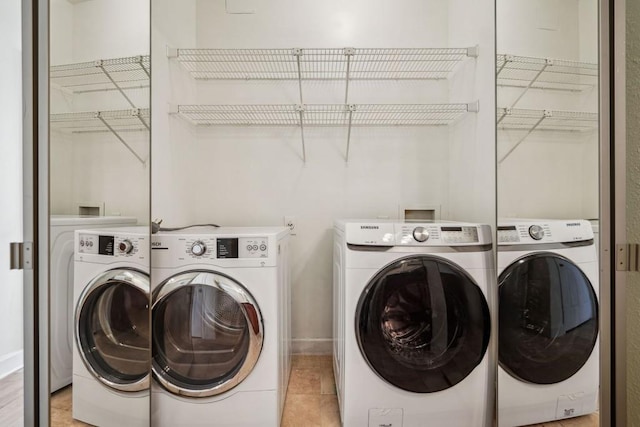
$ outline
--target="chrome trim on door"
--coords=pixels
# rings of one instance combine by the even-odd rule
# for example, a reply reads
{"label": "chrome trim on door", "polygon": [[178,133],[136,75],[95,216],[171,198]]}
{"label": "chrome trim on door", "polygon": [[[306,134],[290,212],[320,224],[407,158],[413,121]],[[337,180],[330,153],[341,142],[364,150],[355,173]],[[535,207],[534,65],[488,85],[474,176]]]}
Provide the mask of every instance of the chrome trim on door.
{"label": "chrome trim on door", "polygon": [[82,309],[89,298],[94,292],[117,283],[125,283],[134,287],[149,296],[149,283],[148,276],[135,270],[125,269],[113,269],[105,272],[97,276],[86,286],[81,295],[75,309],[74,338],[82,360],[85,366],[95,378],[112,389],[128,392],[132,392],[144,390],[149,388],[149,373],[137,381],[124,384],[111,381],[101,376],[95,369],[86,357],[86,351],[83,347],[80,341],[80,317],[82,313]]}
{"label": "chrome trim on door", "polygon": [[163,282],[154,293],[153,298],[152,313],[155,307],[174,292],[184,287],[198,285],[208,286],[225,293],[231,297],[240,307],[249,327],[249,344],[246,356],[240,368],[232,378],[214,387],[203,389],[190,389],[178,386],[166,378],[164,371],[156,367],[155,363],[152,363],[152,370],[154,378],[166,389],[174,394],[189,397],[208,397],[221,394],[235,387],[243,381],[253,369],[259,358],[264,340],[263,319],[258,305],[250,293],[240,284],[228,276],[210,271],[192,271],[176,275]]}

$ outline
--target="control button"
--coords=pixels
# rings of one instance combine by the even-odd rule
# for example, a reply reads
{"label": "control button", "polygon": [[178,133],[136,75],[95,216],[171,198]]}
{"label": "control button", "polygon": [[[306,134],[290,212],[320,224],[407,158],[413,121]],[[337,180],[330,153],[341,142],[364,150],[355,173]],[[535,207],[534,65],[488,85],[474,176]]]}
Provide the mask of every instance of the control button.
{"label": "control button", "polygon": [[253,251],[257,251],[258,249],[258,245],[253,245],[252,248]]}
{"label": "control button", "polygon": [[252,245],[247,245],[247,247],[246,247],[248,251],[251,251],[252,249]]}
{"label": "control button", "polygon": [[133,245],[130,240],[125,239],[119,243],[118,248],[121,253],[130,254],[133,249]]}
{"label": "control button", "polygon": [[261,244],[260,246],[260,250],[263,251],[265,251],[267,248],[266,244]]}
{"label": "control button", "polygon": [[85,246],[85,243],[82,239],[80,242],[80,246],[83,247]]}
{"label": "control button", "polygon": [[529,235],[535,240],[541,240],[544,236],[544,230],[541,226],[537,225],[533,225],[529,227]]}
{"label": "control button", "polygon": [[92,247],[93,247],[93,241],[89,241],[87,244],[87,246]]}
{"label": "control button", "polygon": [[206,246],[203,242],[199,241],[197,241],[191,245],[191,253],[196,256],[201,256],[205,254],[206,250]]}
{"label": "control button", "polygon": [[424,242],[428,240],[429,236],[429,232],[423,227],[415,227],[413,231],[413,237],[416,241],[420,242]]}

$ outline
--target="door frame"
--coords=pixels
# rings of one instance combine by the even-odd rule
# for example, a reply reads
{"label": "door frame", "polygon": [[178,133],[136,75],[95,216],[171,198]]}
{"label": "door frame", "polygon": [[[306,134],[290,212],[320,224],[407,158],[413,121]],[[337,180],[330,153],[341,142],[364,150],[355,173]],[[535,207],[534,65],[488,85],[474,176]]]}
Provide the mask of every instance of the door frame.
{"label": "door frame", "polygon": [[24,284],[24,427],[49,426],[49,375],[48,318],[49,298],[48,294],[49,248],[49,218],[48,130],[49,110],[48,71],[49,67],[48,0],[22,0],[22,42],[23,150],[23,242],[33,242],[33,268],[23,270]]}

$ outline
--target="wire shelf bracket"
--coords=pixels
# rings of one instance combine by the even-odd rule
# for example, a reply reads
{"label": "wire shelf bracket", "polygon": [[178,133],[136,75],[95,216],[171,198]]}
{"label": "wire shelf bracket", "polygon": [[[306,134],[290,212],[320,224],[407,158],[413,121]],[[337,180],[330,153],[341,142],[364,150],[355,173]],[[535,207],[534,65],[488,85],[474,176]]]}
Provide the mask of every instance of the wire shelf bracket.
{"label": "wire shelf bracket", "polygon": [[499,108],[497,115],[497,124],[499,129],[504,130],[520,130],[525,132],[507,152],[498,160],[498,164],[502,164],[534,131],[541,130],[578,132],[593,130],[597,129],[598,117],[597,113],[563,111]]}
{"label": "wire shelf bracket", "polygon": [[149,118],[149,109],[133,109],[131,110],[122,110],[70,113],[52,114],[50,117],[53,129],[60,129],[69,131],[72,133],[80,133],[109,132],[141,163],[146,167],[146,160],[141,157],[126,140],[122,133],[132,131],[149,131],[150,127],[145,119]]}

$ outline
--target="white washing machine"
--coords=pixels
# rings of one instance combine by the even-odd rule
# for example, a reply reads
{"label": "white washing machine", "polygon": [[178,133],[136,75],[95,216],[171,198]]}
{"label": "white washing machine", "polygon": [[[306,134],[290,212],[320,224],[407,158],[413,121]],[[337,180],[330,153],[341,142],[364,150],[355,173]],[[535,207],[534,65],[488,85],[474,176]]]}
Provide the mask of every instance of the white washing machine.
{"label": "white washing machine", "polygon": [[482,426],[493,416],[489,407],[494,390],[487,352],[490,339],[491,321],[488,294],[496,283],[490,226],[464,223],[404,223],[381,221],[335,221],[334,236],[334,366],[342,423],[346,426],[364,426],[415,427],[424,425],[459,427]]}
{"label": "white washing machine", "polygon": [[152,243],[152,403],[152,425],[157,427],[168,426],[209,426],[276,427],[280,424],[290,369],[290,350],[291,340],[290,315],[289,230],[283,227],[261,228],[207,228],[201,227],[182,232],[155,234]]}
{"label": "white washing machine", "polygon": [[592,229],[587,220],[500,220],[498,230],[499,313],[499,360],[498,381],[499,423],[501,427],[526,425],[588,414],[597,410],[599,386],[598,317],[598,264]]}
{"label": "white washing machine", "polygon": [[50,219],[50,317],[50,391],[53,392],[72,383],[73,316],[74,311],[73,298],[74,277],[73,273],[74,263],[74,231],[78,229],[100,228],[133,225],[137,224],[137,219],[133,217],[107,216],[97,217],[53,215]]}
{"label": "white washing machine", "polygon": [[128,227],[99,230],[80,230],[75,232],[75,280],[74,295],[75,305],[73,365],[73,418],[100,427],[149,426],[150,330],[149,255],[149,227]]}

